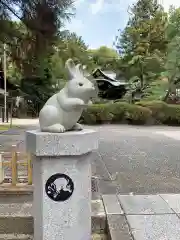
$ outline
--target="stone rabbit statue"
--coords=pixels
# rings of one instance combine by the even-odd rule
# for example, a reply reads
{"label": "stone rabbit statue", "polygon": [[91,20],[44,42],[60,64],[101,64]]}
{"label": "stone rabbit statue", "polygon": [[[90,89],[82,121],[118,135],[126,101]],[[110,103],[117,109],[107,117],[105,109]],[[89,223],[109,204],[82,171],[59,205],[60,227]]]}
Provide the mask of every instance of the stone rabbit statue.
{"label": "stone rabbit statue", "polygon": [[44,132],[57,132],[61,133],[70,130],[82,130],[82,126],[79,124],[77,122],[81,116],[83,109],[91,103],[90,99],[96,94],[96,90],[94,84],[84,76],[81,64],[75,65],[72,59],[68,59],[65,65],[68,71],[70,76],[70,80],[66,83],[65,87],[55,94],[50,98],[48,100],[40,111],[39,116],[40,129]]}

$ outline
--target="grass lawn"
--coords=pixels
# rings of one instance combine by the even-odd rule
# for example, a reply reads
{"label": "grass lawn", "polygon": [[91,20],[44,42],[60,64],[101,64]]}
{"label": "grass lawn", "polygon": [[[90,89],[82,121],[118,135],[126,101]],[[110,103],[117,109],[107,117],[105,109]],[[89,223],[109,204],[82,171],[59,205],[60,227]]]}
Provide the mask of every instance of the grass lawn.
{"label": "grass lawn", "polygon": [[14,126],[14,125],[10,127],[10,125],[0,125],[0,131],[4,131],[3,130],[5,131],[13,128],[14,130],[14,128],[18,128],[18,126]]}

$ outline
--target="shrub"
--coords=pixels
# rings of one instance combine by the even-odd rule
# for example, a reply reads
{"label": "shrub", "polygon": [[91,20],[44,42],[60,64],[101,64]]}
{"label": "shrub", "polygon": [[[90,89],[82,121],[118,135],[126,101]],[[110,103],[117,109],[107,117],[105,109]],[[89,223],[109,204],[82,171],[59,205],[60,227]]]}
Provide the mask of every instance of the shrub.
{"label": "shrub", "polygon": [[151,118],[152,114],[151,110],[145,107],[133,105],[131,104],[129,104],[129,105],[125,112],[125,119],[128,120],[129,123],[134,124],[145,124],[149,122]]}
{"label": "shrub", "polygon": [[131,104],[124,102],[120,102],[101,104],[95,104],[89,107],[84,111],[82,115],[81,122],[88,124],[116,123],[144,124],[154,123],[170,125],[180,125],[180,105],[167,104],[161,101],[141,101],[135,104]]}
{"label": "shrub", "polygon": [[81,122],[88,124],[112,123],[119,123],[128,122],[132,124],[144,124],[148,121],[151,116],[151,112],[152,111],[147,108],[139,106],[133,105],[123,102],[115,102],[117,103],[99,104],[95,104],[87,108],[83,113],[81,118]]}
{"label": "shrub", "polygon": [[111,113],[108,109],[109,109],[108,106],[110,104],[94,104],[90,106],[83,112],[83,113],[80,121],[87,124],[98,124],[108,122],[110,121],[111,123],[112,117],[113,117]]}
{"label": "shrub", "polygon": [[149,108],[152,112],[152,116],[156,123],[162,124],[173,125],[179,125],[180,123],[180,105],[166,104],[165,102],[159,101],[153,101],[149,102],[143,101],[145,102],[141,102],[137,103],[138,105],[143,106]]}
{"label": "shrub", "polygon": [[166,113],[166,117],[163,123],[169,125],[180,125],[180,106],[178,105],[174,105],[168,104],[167,110]]}
{"label": "shrub", "polygon": [[168,118],[167,114],[168,106],[165,102],[159,101],[141,101],[135,104],[141,106],[142,106],[147,108],[151,110],[152,112],[152,117],[155,121],[157,123],[165,123],[167,119],[165,118]]}
{"label": "shrub", "polygon": [[108,113],[109,111],[112,117],[111,120],[111,122],[116,123],[124,120],[125,111],[127,107],[127,105],[128,105],[130,104],[123,102],[125,103],[115,102],[117,103],[108,104],[107,109]]}

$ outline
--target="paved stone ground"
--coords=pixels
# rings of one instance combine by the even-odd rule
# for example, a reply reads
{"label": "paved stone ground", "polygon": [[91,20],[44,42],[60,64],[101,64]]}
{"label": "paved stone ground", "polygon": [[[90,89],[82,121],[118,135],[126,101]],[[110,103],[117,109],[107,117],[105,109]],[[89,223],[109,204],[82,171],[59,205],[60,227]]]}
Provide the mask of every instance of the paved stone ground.
{"label": "paved stone ground", "polygon": [[[99,180],[100,191],[104,194],[114,194],[116,193],[127,194],[131,192],[138,194],[169,193],[180,193],[180,157],[179,150],[180,128],[176,127],[152,127],[138,126],[116,125],[104,125],[100,126],[86,127],[95,129],[98,131],[99,143],[99,151],[94,153],[93,170],[93,174],[97,176]],[[0,134],[0,151],[6,150],[10,149],[12,144],[17,143],[20,151],[24,151],[25,147],[24,144],[25,130],[21,125],[21,129],[17,130],[11,130],[8,132]],[[29,130],[36,127],[28,126]]]}
{"label": "paved stone ground", "polygon": [[108,222],[109,230],[112,240],[120,240],[118,239],[127,240],[168,240],[179,240],[180,238],[180,194],[161,194],[159,195],[104,195],[103,199]]}
{"label": "paved stone ground", "polygon": [[[93,128],[98,131],[99,145],[99,151],[94,153],[94,160],[92,164],[93,173],[99,180],[100,193],[103,194],[103,199],[112,240],[133,240],[168,240],[172,239],[176,240],[180,240],[180,194],[172,194],[175,193],[180,193],[180,156],[179,152],[180,128],[174,127],[155,127],[116,125],[106,125],[89,127],[86,128]],[[0,134],[0,139],[1,151],[10,149],[12,144],[18,144],[18,148],[21,152],[25,150],[25,129],[22,128],[18,130],[12,130],[8,132]]]}
{"label": "paved stone ground", "polygon": [[94,173],[101,178],[100,185],[101,191],[103,194],[118,193],[124,194],[132,192],[138,194],[167,193],[180,193],[180,166],[179,141],[176,136],[180,136],[180,128],[166,127],[145,127],[114,125],[96,127],[99,132],[99,136],[100,142],[99,151],[96,155],[94,163]]}

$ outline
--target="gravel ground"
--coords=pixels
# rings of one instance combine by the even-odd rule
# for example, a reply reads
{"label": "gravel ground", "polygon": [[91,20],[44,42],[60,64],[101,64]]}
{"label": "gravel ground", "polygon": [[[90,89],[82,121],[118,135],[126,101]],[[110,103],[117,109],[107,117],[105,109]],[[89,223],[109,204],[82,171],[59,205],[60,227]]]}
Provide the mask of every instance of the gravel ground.
{"label": "gravel ground", "polygon": [[[123,194],[132,192],[138,194],[144,193],[148,194],[159,193],[180,193],[180,165],[179,142],[180,141],[173,139],[180,135],[180,128],[164,127],[141,127],[121,125],[119,126],[106,125],[101,127],[96,127],[99,132],[100,145],[99,146],[99,152],[95,154],[95,158],[93,166],[93,171],[100,179],[100,186],[101,192],[106,194],[115,193],[119,193]],[[158,134],[160,132],[163,134]]]}
{"label": "gravel ground", "polygon": [[[138,126],[116,125],[105,125],[101,126],[86,127],[95,129],[98,131],[99,143],[99,151],[94,153],[94,158],[92,163],[93,171],[93,175],[97,176],[99,180],[99,185],[101,193],[108,194],[115,193],[119,193],[123,194],[132,192],[137,194],[146,193],[146,194],[163,193],[179,193],[180,189],[180,157],[179,150],[180,128],[174,127],[152,127]],[[0,151],[6,151],[10,149],[12,144],[16,143],[20,152],[25,150],[24,140],[25,138],[25,129],[20,129],[4,134],[3,132],[0,136]]]}

